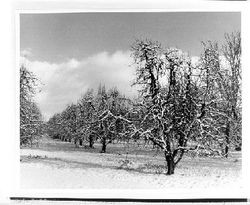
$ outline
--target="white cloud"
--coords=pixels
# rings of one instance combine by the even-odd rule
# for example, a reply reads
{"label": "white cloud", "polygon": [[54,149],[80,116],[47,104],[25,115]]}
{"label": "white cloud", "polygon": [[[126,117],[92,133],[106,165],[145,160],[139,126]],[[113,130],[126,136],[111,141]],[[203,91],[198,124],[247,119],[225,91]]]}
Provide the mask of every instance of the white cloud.
{"label": "white cloud", "polygon": [[68,67],[71,68],[77,68],[79,65],[79,61],[78,61],[75,59],[70,59],[67,64],[68,64]]}
{"label": "white cloud", "polygon": [[89,88],[97,89],[99,83],[105,84],[107,88],[115,86],[123,93],[130,96],[134,95],[137,91],[130,86],[133,79],[133,68],[129,66],[131,63],[130,52],[118,51],[112,54],[106,52],[102,52],[97,54],[80,60],[74,59],[70,59],[65,62],[56,64],[56,63],[43,62],[39,61],[31,61],[21,56],[21,61],[41,80],[43,84],[41,92],[37,94],[36,99],[46,119],[56,112],[62,111],[67,104],[76,101],[81,95],[84,92]]}

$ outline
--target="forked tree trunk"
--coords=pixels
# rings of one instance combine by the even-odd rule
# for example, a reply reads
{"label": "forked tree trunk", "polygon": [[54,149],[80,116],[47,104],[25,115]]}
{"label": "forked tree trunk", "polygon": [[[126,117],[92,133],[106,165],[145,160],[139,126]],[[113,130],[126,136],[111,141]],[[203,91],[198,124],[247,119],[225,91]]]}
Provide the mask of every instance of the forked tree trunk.
{"label": "forked tree trunk", "polygon": [[172,154],[168,154],[165,150],[165,159],[167,163],[167,175],[170,175],[174,174],[175,165],[174,163],[174,159]]}

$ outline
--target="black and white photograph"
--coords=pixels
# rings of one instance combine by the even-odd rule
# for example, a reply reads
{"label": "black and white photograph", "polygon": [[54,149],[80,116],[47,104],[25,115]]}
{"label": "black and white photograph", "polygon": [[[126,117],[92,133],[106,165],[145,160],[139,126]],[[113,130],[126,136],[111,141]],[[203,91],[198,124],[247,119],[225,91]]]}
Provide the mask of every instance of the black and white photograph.
{"label": "black and white photograph", "polygon": [[[89,5],[76,8],[72,2],[72,8],[60,9],[55,2],[48,8],[41,3],[36,4],[26,3],[12,5],[12,41],[12,80],[12,91],[6,85],[3,103],[7,104],[12,110],[3,105],[5,121],[11,121],[11,127],[6,126],[3,135],[6,141],[1,144],[11,147],[2,157],[6,159],[10,177],[5,191],[13,202],[28,200],[26,204],[39,204],[39,200],[59,200],[58,205],[64,200],[80,200],[74,204],[85,204],[105,201],[112,204],[116,202],[169,202],[186,202],[221,202],[246,202],[248,154],[247,114],[247,58],[246,11],[234,2],[218,2],[221,6],[216,9],[217,1],[210,1],[209,7],[197,6],[193,10],[191,6],[182,4],[151,8],[136,5],[128,7],[102,6],[98,9]],[[12,104],[4,100],[12,96]]]}
{"label": "black and white photograph", "polygon": [[20,134],[21,188],[44,188],[125,189],[212,188],[241,187],[242,108],[241,89],[241,12],[176,12],[126,13],[58,13],[38,14],[34,13],[20,14]]}

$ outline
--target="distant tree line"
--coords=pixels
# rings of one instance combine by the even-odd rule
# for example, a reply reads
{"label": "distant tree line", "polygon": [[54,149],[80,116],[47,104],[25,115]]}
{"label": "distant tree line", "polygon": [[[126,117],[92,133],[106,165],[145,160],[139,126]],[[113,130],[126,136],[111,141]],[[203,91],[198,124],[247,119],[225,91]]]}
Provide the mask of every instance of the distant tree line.
{"label": "distant tree line", "polygon": [[136,70],[135,79],[133,84],[140,88],[139,95],[136,99],[130,99],[121,94],[115,87],[106,91],[105,86],[100,85],[97,91],[90,89],[74,104],[69,105],[61,112],[51,117],[47,123],[47,133],[54,138],[73,142],[78,146],[87,142],[91,148],[97,140],[102,144],[101,152],[106,152],[107,145],[113,141],[143,139],[151,142],[164,153],[167,166],[167,174],[174,174],[175,167],[181,160],[184,154],[189,151],[200,152],[227,157],[230,148],[241,149],[241,126],[242,122],[241,99],[241,40],[240,31],[230,34],[225,34],[225,42],[222,46],[210,41],[202,43],[203,49],[198,62],[194,64],[188,54],[177,48],[165,48],[158,42],[150,40],[136,40],[131,47],[132,56]]}

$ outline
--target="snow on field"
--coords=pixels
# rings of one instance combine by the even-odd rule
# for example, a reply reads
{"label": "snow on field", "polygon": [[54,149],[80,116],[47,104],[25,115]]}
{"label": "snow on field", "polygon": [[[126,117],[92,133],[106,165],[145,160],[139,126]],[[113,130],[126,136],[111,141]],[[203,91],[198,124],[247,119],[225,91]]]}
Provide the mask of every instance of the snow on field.
{"label": "snow on field", "polygon": [[232,186],[233,188],[241,187],[241,163],[240,154],[228,159],[208,158],[199,158],[185,157],[176,169],[175,174],[170,176],[165,175],[165,164],[164,159],[161,154],[150,151],[148,153],[139,151],[136,153],[132,152],[128,153],[123,148],[110,144],[108,148],[111,152],[104,154],[99,152],[98,144],[94,150],[83,148],[75,148],[73,144],[62,142],[48,140],[38,148],[27,149],[21,149],[21,188],[64,189],[64,188],[75,189],[149,189],[182,188],[209,188],[213,187],[220,188]]}

